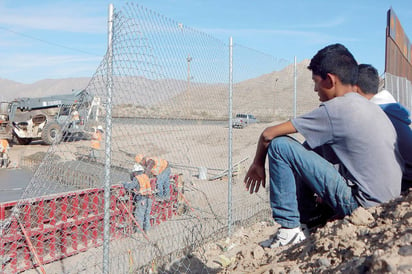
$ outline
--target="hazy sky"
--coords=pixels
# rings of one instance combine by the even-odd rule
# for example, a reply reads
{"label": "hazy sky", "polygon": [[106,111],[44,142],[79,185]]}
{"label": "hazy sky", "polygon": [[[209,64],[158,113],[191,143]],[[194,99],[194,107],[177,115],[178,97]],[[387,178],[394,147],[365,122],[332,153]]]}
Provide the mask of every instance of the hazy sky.
{"label": "hazy sky", "polygon": [[[400,20],[407,35],[412,39],[412,0],[363,0],[331,1],[310,0],[302,1],[250,0],[143,0],[135,2],[166,17],[192,28],[204,32],[225,42],[232,36],[235,43],[272,55],[277,58],[291,60],[296,56],[297,60],[309,59],[321,48],[329,44],[339,42],[348,47],[360,63],[369,63],[377,67],[381,75],[384,71],[385,37],[386,18],[388,9],[392,7]],[[86,0],[72,0],[68,1],[48,0],[0,0],[0,78],[29,83],[44,79],[75,77],[91,77],[105,54],[107,46],[107,24],[109,3],[113,3],[115,7],[121,7],[127,1]]]}

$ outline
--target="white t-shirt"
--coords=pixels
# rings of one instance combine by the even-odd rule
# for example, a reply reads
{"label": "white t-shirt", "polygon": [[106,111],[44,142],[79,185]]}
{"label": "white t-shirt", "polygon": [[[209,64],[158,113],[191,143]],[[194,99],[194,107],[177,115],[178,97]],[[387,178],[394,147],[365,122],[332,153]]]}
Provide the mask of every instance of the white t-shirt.
{"label": "white t-shirt", "polygon": [[364,207],[374,206],[380,203],[388,201],[400,195],[402,168],[403,163],[396,144],[396,133],[391,122],[381,108],[355,92],[350,92],[343,96],[321,103],[319,108],[291,120],[297,131],[305,137],[307,143],[312,149],[322,146],[331,148],[342,165],[348,170],[351,175],[348,179],[357,185],[357,200]]}

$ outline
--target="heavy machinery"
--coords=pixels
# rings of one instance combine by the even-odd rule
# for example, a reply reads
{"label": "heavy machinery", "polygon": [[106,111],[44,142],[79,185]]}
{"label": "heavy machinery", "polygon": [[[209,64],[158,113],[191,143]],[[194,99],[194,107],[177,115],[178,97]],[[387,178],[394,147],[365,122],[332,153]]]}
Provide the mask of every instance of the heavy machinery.
{"label": "heavy machinery", "polygon": [[0,139],[7,139],[11,140],[12,134],[12,129],[9,124],[8,113],[9,102],[0,102]]}
{"label": "heavy machinery", "polygon": [[[9,103],[6,114],[3,108],[0,117],[4,117],[7,122],[4,126],[4,135],[8,134],[7,139],[11,139],[19,144],[24,145],[30,144],[34,140],[40,140],[49,145],[55,142],[59,142],[64,138],[73,137],[84,138],[88,138],[91,127],[97,124],[100,106],[100,98],[91,96],[85,89],[68,94],[31,98],[26,97],[17,99]],[[77,114],[74,120],[73,113]]]}

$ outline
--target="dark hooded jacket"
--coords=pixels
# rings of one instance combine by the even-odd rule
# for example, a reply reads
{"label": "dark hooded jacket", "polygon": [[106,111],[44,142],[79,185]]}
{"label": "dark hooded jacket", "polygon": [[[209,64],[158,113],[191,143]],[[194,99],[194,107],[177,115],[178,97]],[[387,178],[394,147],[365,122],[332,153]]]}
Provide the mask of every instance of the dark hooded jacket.
{"label": "dark hooded jacket", "polygon": [[[405,163],[403,174],[403,181],[407,181],[412,182],[412,130],[410,126],[411,125],[410,112],[402,105],[397,102],[396,101],[390,92],[386,90],[383,90],[373,96],[371,100],[373,102],[381,107],[391,121],[397,133],[397,139],[399,151],[403,158]],[[404,185],[402,188],[404,189]]]}

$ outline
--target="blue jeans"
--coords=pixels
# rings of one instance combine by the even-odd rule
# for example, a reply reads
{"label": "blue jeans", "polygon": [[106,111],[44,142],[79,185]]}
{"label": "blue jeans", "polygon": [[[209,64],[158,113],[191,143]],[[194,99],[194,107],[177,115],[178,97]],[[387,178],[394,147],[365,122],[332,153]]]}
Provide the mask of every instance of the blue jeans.
{"label": "blue jeans", "polygon": [[136,220],[141,227],[144,231],[148,231],[149,230],[151,226],[150,221],[150,214],[152,206],[152,199],[147,196],[141,196],[140,199],[135,202],[135,212],[134,212]]}
{"label": "blue jeans", "polygon": [[270,203],[274,220],[283,227],[288,228],[294,228],[305,222],[311,218],[310,214],[316,211],[316,205],[314,195],[315,192],[330,208],[333,212],[335,217],[340,218],[351,214],[359,205],[355,197],[355,189],[349,186],[346,179],[342,176],[334,166],[315,152],[307,149],[301,144],[291,137],[283,136],[272,140],[269,146],[268,151],[270,182]]}
{"label": "blue jeans", "polygon": [[167,167],[165,170],[156,177],[156,184],[158,192],[158,197],[167,199],[170,198],[170,177],[171,171],[170,167]]}

